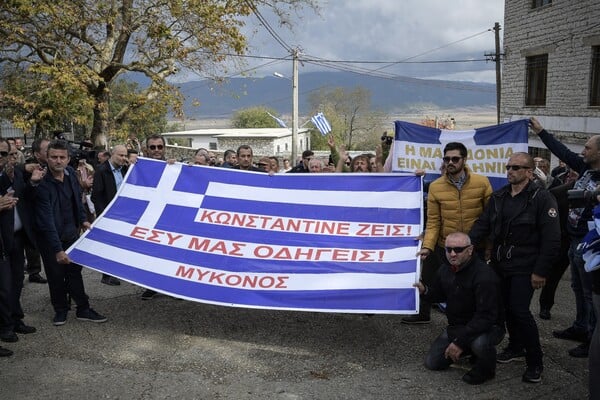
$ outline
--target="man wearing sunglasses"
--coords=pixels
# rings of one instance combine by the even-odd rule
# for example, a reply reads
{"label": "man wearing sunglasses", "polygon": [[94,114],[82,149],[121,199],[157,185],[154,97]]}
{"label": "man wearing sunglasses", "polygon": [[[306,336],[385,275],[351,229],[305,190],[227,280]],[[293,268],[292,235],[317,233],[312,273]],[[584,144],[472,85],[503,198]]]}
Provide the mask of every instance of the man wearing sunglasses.
{"label": "man wearing sunglasses", "polygon": [[502,295],[506,317],[506,327],[509,334],[509,344],[497,357],[498,363],[507,363],[525,357],[527,367],[522,377],[523,382],[534,383],[541,382],[541,374],[543,370],[543,357],[537,325],[529,307],[534,291],[543,287],[560,247],[560,228],[556,200],[549,192],[533,182],[533,170],[535,166],[530,154],[518,152],[511,156],[506,165],[508,184],[493,193],[485,209],[469,233],[473,244],[482,243],[486,240],[492,245],[490,262],[501,278]]}
{"label": "man wearing sunglasses", "polygon": [[473,247],[467,234],[456,232],[447,236],[444,249],[446,261],[440,268],[432,284],[426,287],[422,282],[415,284],[423,298],[431,301],[447,303],[447,312],[448,326],[433,342],[425,359],[425,366],[432,370],[444,370],[467,354],[472,355],[473,367],[461,379],[470,384],[480,384],[494,377],[496,368],[496,345],[504,338],[504,330],[500,316],[500,298],[499,279],[492,269],[478,257],[473,255]]}
{"label": "man wearing sunglasses", "polygon": [[[475,221],[480,215],[492,192],[492,188],[487,177],[471,172],[466,165],[466,161],[468,153],[464,144],[457,142],[450,142],[444,148],[443,162],[445,169],[445,173],[429,185],[427,201],[427,217],[425,233],[422,247],[418,254],[424,262],[422,278],[426,284],[432,281],[439,266],[445,262],[446,256],[443,248],[447,235],[453,232],[468,232]],[[424,301],[420,304],[419,314],[402,318],[401,322],[407,324],[424,324],[430,322],[431,303]]]}

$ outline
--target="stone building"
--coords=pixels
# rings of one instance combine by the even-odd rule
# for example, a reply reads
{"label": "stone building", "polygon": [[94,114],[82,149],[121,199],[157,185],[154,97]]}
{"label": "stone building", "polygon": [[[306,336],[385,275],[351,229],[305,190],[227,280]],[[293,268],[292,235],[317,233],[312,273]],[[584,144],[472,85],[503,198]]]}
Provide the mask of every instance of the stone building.
{"label": "stone building", "polygon": [[[210,128],[173,132],[167,132],[162,134],[167,141],[170,149],[175,150],[173,144],[177,143],[178,147],[192,149],[205,148],[218,154],[222,154],[228,149],[236,150],[241,145],[248,145],[252,147],[255,158],[262,156],[275,156],[281,158],[289,158],[291,154],[292,134],[290,129],[284,128]],[[310,149],[310,129],[298,129],[298,155],[301,155],[302,151]]]}
{"label": "stone building", "polygon": [[[504,120],[511,121],[532,116],[537,117],[548,131],[556,135],[574,151],[581,151],[584,142],[592,135],[600,134],[600,2],[596,0],[505,0],[505,6],[502,84],[501,97],[501,113]],[[549,153],[534,134],[529,141],[531,154],[549,157]]]}

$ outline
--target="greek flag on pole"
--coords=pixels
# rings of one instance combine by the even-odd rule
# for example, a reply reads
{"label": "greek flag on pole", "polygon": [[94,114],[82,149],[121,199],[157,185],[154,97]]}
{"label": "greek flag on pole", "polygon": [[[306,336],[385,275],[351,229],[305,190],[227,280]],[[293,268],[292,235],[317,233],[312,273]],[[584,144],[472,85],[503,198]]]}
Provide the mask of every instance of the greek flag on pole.
{"label": "greek flag on pole", "polygon": [[329,312],[415,314],[418,307],[418,291],[411,285],[418,280],[420,264],[416,256],[419,244],[417,237],[422,230],[422,179],[411,174],[265,174],[220,168],[174,164],[142,158],[130,170],[115,199],[93,225],[67,252],[74,262],[166,294],[198,302],[241,307]]}
{"label": "greek flag on pole", "polygon": [[275,116],[268,112],[267,113],[268,115],[274,119],[275,119],[278,124],[283,128],[287,128],[287,126],[283,120]]}
{"label": "greek flag on pole", "polygon": [[516,152],[528,152],[528,119],[516,121],[472,130],[458,131],[432,128],[408,122],[400,121],[395,121],[395,138],[393,152],[392,170],[402,172],[413,172],[417,169],[424,169],[427,174],[425,180],[432,180],[440,176],[444,146],[450,142],[462,142],[468,150],[467,165],[471,171],[488,177],[492,186],[495,190],[507,184],[505,164],[510,155]]}
{"label": "greek flag on pole", "polygon": [[322,135],[326,135],[327,133],[331,132],[332,129],[329,123],[325,117],[322,112],[321,112],[310,118],[314,125],[315,125]]}

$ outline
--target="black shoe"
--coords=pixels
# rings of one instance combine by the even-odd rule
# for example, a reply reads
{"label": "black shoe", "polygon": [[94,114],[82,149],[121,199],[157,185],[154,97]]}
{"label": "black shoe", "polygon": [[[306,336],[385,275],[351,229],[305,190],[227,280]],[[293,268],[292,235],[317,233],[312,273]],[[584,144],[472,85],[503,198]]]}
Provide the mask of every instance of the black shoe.
{"label": "black shoe", "polygon": [[413,315],[401,318],[401,323],[406,324],[428,324],[432,321],[431,320],[429,316],[424,316],[417,314],[418,315]]}
{"label": "black shoe", "polygon": [[67,319],[68,311],[66,310],[62,310],[64,311],[56,311],[55,315],[53,319],[53,325],[58,326],[64,325],[66,323]]}
{"label": "black shoe", "polygon": [[101,315],[91,308],[86,308],[88,309],[81,310],[77,310],[76,315],[76,316],[78,320],[94,322],[95,323],[102,323],[107,321],[107,318]]}
{"label": "black shoe", "polygon": [[551,318],[551,316],[550,309],[546,308],[541,308],[539,312],[539,317],[542,319],[546,320],[550,320]]}
{"label": "black shoe", "polygon": [[36,283],[44,284],[47,283],[47,280],[40,275],[40,273],[35,273],[30,275],[29,276],[29,282]]}
{"label": "black shoe", "polygon": [[36,332],[36,328],[31,326],[26,325],[23,321],[19,321],[16,325],[15,323],[14,331],[15,333],[24,334],[29,334],[34,333]]}
{"label": "black shoe", "polygon": [[572,326],[564,330],[554,330],[552,333],[555,338],[570,340],[581,342],[588,342],[588,336],[587,332],[575,328]]}
{"label": "black shoe", "polygon": [[485,374],[472,369],[462,376],[462,380],[467,383],[472,385],[476,385],[481,384],[488,380],[495,378],[495,372]]}
{"label": "black shoe", "polygon": [[540,366],[530,367],[528,366],[525,371],[522,377],[522,381],[524,382],[531,383],[537,383],[541,382],[541,374],[543,370],[544,369]]}
{"label": "black shoe", "polygon": [[13,355],[13,351],[6,349],[2,347],[0,347],[0,357],[8,357]]}
{"label": "black shoe", "polygon": [[588,356],[590,343],[589,342],[585,342],[580,344],[574,348],[570,349],[568,352],[571,357],[580,358],[587,358]]}
{"label": "black shoe", "polygon": [[10,342],[8,343],[16,342],[19,340],[17,335],[16,335],[14,331],[9,331],[11,332],[7,332],[0,334],[0,340],[4,342]]}
{"label": "black shoe", "polygon": [[525,355],[525,351],[523,350],[514,350],[507,347],[502,352],[497,355],[496,360],[499,363],[505,364],[506,363],[510,363],[510,362],[519,360],[524,359]]}
{"label": "black shoe", "polygon": [[149,300],[153,298],[157,293],[156,291],[149,289],[147,289],[142,293],[141,298],[143,300]]}
{"label": "black shoe", "polygon": [[112,286],[117,286],[121,284],[119,280],[119,279],[116,278],[112,276],[104,274],[101,280],[101,283]]}

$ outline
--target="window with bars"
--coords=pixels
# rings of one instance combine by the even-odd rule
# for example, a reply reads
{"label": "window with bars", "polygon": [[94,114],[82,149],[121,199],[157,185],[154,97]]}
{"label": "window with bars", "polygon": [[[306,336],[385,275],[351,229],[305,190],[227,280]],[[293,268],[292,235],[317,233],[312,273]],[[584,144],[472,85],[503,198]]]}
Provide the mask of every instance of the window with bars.
{"label": "window with bars", "polygon": [[600,106],[600,46],[593,46],[592,49],[591,72],[590,91],[589,106]]}
{"label": "window with bars", "polygon": [[526,99],[525,101],[527,106],[542,106],[546,105],[547,66],[548,64],[548,54],[526,57]]}
{"label": "window with bars", "polygon": [[552,4],[552,0],[532,0],[532,9],[537,8]]}

